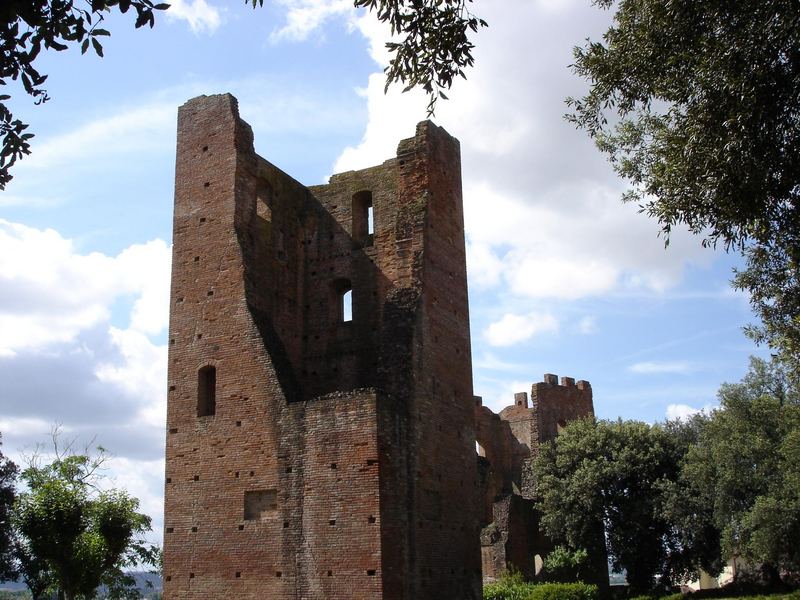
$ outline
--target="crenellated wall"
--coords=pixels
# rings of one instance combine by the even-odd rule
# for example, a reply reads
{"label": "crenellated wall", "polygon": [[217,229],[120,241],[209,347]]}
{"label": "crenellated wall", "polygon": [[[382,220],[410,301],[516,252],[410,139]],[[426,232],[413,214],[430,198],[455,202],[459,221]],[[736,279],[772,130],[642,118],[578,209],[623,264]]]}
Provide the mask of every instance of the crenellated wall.
{"label": "crenellated wall", "polygon": [[[534,505],[535,484],[532,464],[541,444],[555,439],[561,429],[570,421],[593,414],[592,388],[588,382],[562,376],[560,385],[556,375],[545,374],[543,381],[532,384],[530,405],[527,392],[515,393],[513,403],[496,414],[483,405],[480,398],[475,398],[475,424],[479,455],[480,492],[483,499],[481,545],[483,581],[491,582],[508,569],[516,569],[531,579],[537,576],[541,568],[541,560],[552,548],[552,544],[539,530],[539,516]],[[608,585],[608,575],[605,569],[605,556],[596,560],[596,583]]]}

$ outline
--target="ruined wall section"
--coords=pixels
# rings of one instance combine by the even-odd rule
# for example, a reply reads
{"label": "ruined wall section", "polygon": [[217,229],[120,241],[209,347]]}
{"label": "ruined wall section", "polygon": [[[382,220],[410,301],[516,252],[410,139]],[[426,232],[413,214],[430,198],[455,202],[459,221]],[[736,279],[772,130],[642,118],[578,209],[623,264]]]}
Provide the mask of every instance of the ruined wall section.
{"label": "ruined wall section", "polygon": [[[559,382],[555,375],[545,374],[543,382],[533,384],[530,404],[526,392],[514,394],[514,403],[495,414],[479,402],[475,405],[476,439],[485,452],[484,474],[482,492],[485,503],[481,547],[484,582],[492,581],[509,568],[515,568],[531,579],[537,575],[543,557],[552,550],[552,544],[539,530],[539,516],[534,507],[535,484],[533,461],[542,443],[553,440],[569,421],[593,414],[592,390],[588,382],[565,377]],[[593,557],[598,583],[608,583],[605,568],[605,556]]]}
{"label": "ruined wall section", "polygon": [[[266,537],[281,539],[285,499],[280,495],[277,415],[285,399],[272,362],[247,305],[245,262],[237,231],[250,220],[249,205],[239,200],[249,192],[242,188],[243,172],[252,170],[254,165],[240,160],[252,147],[252,132],[238,117],[235,101],[230,95],[197,99],[183,106],[179,112],[173,250],[169,353],[164,555],[165,559],[164,587],[166,598],[245,597],[246,582],[261,577],[265,567],[274,573],[266,587],[279,597],[274,572],[282,568],[274,549],[252,541]],[[265,518],[244,519],[245,496],[263,491]],[[243,557],[240,548],[249,543],[254,550]],[[204,388],[206,393],[201,407],[200,394]],[[231,594],[221,593],[230,586]]]}
{"label": "ruined wall section", "polygon": [[495,501],[512,492],[514,448],[518,443],[511,431],[509,423],[483,405],[481,397],[475,397],[475,428],[479,465],[482,469],[482,476],[479,482],[479,494],[483,502],[483,506],[480,522],[481,527],[488,525],[494,520],[493,511],[493,505]]}
{"label": "ruined wall section", "polygon": [[[422,257],[412,245],[415,266],[421,264],[421,285],[419,337],[414,359],[425,366],[416,375],[416,430],[412,445],[417,471],[415,498],[418,509],[417,544],[424,597],[480,598],[480,557],[477,543],[480,515],[474,454],[475,435],[474,431],[472,375],[459,141],[428,121],[418,125],[413,147],[402,141],[399,148],[400,187],[412,216],[418,205],[426,207]],[[444,535],[450,542],[441,544]],[[461,577],[452,577],[460,569]]]}
{"label": "ruined wall section", "polygon": [[[195,98],[179,110],[170,331],[164,545],[165,563],[164,584],[165,598],[257,598],[382,599],[377,411],[380,395],[373,389],[360,389],[323,397],[311,403],[295,402],[303,383],[295,373],[301,359],[302,328],[296,326],[301,310],[294,304],[304,296],[301,225],[312,198],[299,184],[255,155],[250,128],[239,119],[235,99],[227,95]],[[266,188],[271,189],[271,202],[262,202]]]}
{"label": "ruined wall section", "polygon": [[[383,340],[381,333],[385,295],[392,286],[398,270],[393,235],[397,196],[397,172],[392,159],[382,165],[332,176],[328,184],[309,188],[320,207],[306,217],[306,257],[307,281],[305,307],[304,379],[307,387],[306,398],[333,390],[376,386],[380,351]],[[352,290],[352,320],[345,323],[340,312],[343,290]],[[370,234],[367,228],[368,207],[372,208],[374,232]]]}
{"label": "ruined wall section", "polygon": [[[419,600],[445,597],[480,598],[475,463],[471,460],[474,433],[458,142],[430,123],[421,124],[415,137],[400,143],[398,157],[376,167],[333,177],[329,185],[307,189],[254,153],[251,129],[239,117],[235,99],[226,95],[195,98],[179,110],[170,333],[168,418],[165,507],[165,598],[273,598]],[[341,294],[349,286],[353,295],[353,321],[342,319]],[[365,207],[373,206],[375,233],[366,232]]]}

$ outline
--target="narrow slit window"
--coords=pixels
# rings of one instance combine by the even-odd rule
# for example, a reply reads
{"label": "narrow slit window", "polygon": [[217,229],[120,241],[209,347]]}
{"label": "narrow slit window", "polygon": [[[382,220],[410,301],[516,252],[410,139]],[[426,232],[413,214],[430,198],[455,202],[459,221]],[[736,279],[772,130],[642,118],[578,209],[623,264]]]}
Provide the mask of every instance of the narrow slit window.
{"label": "narrow slit window", "polygon": [[348,290],[343,293],[342,298],[342,305],[341,309],[343,322],[348,322],[352,321],[352,290]]}
{"label": "narrow slit window", "polygon": [[352,237],[356,247],[367,246],[372,245],[372,236],[374,232],[374,226],[372,192],[368,191],[360,191],[353,195],[351,204],[352,222]]}
{"label": "narrow slit window", "polygon": [[353,317],[352,288],[351,282],[346,279],[337,279],[332,282],[331,287],[331,299],[335,308],[335,312],[334,316],[337,322],[344,323],[352,321]]}
{"label": "narrow slit window", "polygon": [[198,372],[198,392],[197,413],[199,417],[210,416],[214,415],[216,410],[216,368],[213,366],[204,366]]}

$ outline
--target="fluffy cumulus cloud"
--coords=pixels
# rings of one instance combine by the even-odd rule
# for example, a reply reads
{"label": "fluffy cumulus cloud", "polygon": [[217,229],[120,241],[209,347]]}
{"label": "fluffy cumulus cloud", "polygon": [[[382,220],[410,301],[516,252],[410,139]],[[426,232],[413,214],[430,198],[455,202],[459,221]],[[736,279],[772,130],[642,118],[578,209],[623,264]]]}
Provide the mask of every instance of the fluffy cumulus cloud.
{"label": "fluffy cumulus cloud", "polygon": [[99,252],[80,252],[75,243],[52,229],[38,229],[0,219],[0,351],[0,397],[4,403],[0,429],[3,434],[4,452],[14,456],[47,440],[51,428],[59,423],[65,440],[75,439],[79,448],[93,440],[118,457],[111,462],[111,473],[158,515],[160,507],[165,408],[166,347],[162,339],[167,324],[170,262],[170,248],[161,240],[132,245],[113,257]]}
{"label": "fluffy cumulus cloud", "polygon": [[223,22],[221,11],[219,8],[209,3],[205,0],[170,0],[170,7],[167,12],[167,16],[172,19],[186,21],[194,33],[213,33]]}
{"label": "fluffy cumulus cloud", "polygon": [[485,332],[485,337],[488,343],[493,346],[509,346],[527,340],[540,333],[558,331],[558,322],[554,316],[548,313],[541,313],[533,312],[525,315],[506,314],[499,320],[491,324]]}
{"label": "fluffy cumulus cloud", "polygon": [[[439,103],[435,120],[461,140],[470,284],[481,290],[503,286],[520,298],[572,300],[622,291],[660,293],[679,282],[687,264],[708,264],[714,255],[684,231],[675,232],[667,252],[655,223],[639,213],[636,206],[620,204],[621,184],[586,136],[564,121],[564,97],[581,94],[584,84],[569,72],[573,46],[589,35],[598,36],[608,24],[609,14],[597,9],[587,22],[587,7],[583,1],[538,2],[485,0],[473,7],[491,25],[476,36],[476,67],[468,72],[468,81],[458,81],[450,95],[454,100]],[[362,92],[368,104],[369,121],[360,144],[344,150],[333,168],[335,172],[368,166],[378,157],[393,156],[398,140],[413,134],[415,122],[425,117],[426,100],[419,92],[401,93],[397,87],[384,94],[384,74],[375,72]],[[389,32],[371,15],[363,15],[356,23],[369,42],[375,62],[384,66],[388,58],[384,46]]]}
{"label": "fluffy cumulus cloud", "polygon": [[0,299],[0,356],[13,356],[23,350],[40,350],[53,344],[73,341],[77,335],[109,319],[112,302],[121,295],[135,297],[131,327],[145,333],[157,333],[166,326],[169,270],[169,252],[165,242],[158,240],[130,247],[114,258],[97,252],[82,254],[76,251],[72,241],[64,238],[52,229],[40,230],[0,219],[0,280],[4,293]]}
{"label": "fluffy cumulus cloud", "polygon": [[275,30],[270,37],[272,42],[291,41],[297,42],[307,40],[312,33],[318,33],[324,24],[333,18],[340,17],[345,17],[351,22],[355,14],[352,0],[278,0],[278,4],[282,6],[286,12],[285,23]]}

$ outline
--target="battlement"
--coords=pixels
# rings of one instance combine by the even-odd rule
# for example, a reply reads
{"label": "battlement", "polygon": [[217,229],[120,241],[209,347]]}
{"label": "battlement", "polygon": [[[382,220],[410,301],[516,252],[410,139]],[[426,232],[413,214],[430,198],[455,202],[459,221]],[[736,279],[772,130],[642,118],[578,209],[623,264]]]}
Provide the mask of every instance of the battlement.
{"label": "battlement", "polygon": [[560,377],[560,385],[558,375],[548,373],[543,375],[543,381],[535,384],[535,386],[557,386],[570,387],[574,386],[582,390],[591,390],[591,386],[589,382],[584,380],[578,380],[577,383],[573,377]]}

